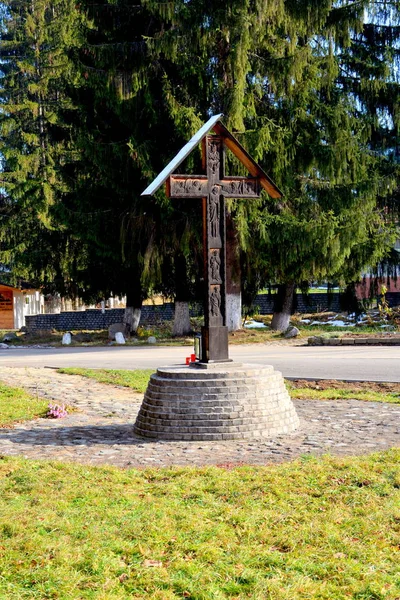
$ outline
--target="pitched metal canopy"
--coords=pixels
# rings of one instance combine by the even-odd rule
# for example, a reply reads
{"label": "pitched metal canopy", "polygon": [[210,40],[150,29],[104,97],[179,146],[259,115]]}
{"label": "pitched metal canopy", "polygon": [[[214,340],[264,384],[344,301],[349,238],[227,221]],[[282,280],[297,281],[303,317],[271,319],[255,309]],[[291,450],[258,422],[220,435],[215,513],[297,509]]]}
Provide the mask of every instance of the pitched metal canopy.
{"label": "pitched metal canopy", "polygon": [[272,198],[280,198],[283,194],[267,174],[263,170],[252,158],[239,142],[223,124],[221,121],[223,114],[221,113],[210,118],[194,135],[189,141],[144,191],[141,196],[151,196],[161,187],[183,161],[211,130],[221,137],[224,143],[247,169],[252,176],[258,178],[260,184]]}

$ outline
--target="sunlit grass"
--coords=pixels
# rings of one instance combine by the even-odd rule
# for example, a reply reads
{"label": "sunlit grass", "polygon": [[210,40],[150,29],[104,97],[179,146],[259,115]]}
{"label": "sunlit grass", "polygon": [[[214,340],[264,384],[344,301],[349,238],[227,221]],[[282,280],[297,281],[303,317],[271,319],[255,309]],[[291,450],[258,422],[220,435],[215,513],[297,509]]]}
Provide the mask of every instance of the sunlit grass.
{"label": "sunlit grass", "polygon": [[97,382],[128,387],[140,393],[144,393],[146,389],[150,376],[155,371],[150,369],[144,370],[134,370],[136,371],[122,370],[96,369],[77,368],[60,368],[57,372],[73,375],[78,375],[95,379]]}
{"label": "sunlit grass", "polygon": [[47,406],[46,402],[30,395],[21,389],[10,387],[0,382],[0,428],[19,421],[32,419],[38,416],[43,416],[46,412]]}
{"label": "sunlit grass", "polygon": [[288,390],[292,398],[304,399],[337,400],[353,399],[365,401],[380,402],[384,402],[400,404],[400,383],[390,382],[347,381],[327,380],[299,380],[287,380],[286,383]]}
{"label": "sunlit grass", "polygon": [[394,600],[400,596],[400,450],[394,450],[368,457],[308,459],[273,467],[245,467],[229,470],[214,468],[178,468],[126,471],[115,468],[97,468],[10,459],[0,460],[0,598],[87,600],[157,599],[162,600],[189,598],[200,600],[248,599],[261,600],[345,599]]}
{"label": "sunlit grass", "polygon": [[354,391],[342,389],[334,389],[332,388],[321,390],[306,388],[296,388],[290,385],[290,382],[286,382],[291,398],[300,399],[338,400],[351,399],[364,401],[383,402],[398,404],[400,404],[400,393],[388,393],[361,391]]}

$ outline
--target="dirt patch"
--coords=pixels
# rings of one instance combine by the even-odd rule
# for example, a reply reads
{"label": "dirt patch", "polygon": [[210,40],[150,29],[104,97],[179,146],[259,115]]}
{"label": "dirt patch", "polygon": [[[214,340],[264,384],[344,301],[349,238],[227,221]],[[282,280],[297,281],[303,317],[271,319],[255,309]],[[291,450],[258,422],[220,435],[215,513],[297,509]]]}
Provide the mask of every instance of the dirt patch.
{"label": "dirt patch", "polygon": [[357,331],[344,333],[341,337],[352,338],[360,337],[365,338],[377,338],[382,339],[393,338],[400,339],[400,333],[394,332],[380,332],[364,333],[363,331],[359,331],[355,330]]}
{"label": "dirt patch", "polygon": [[366,391],[370,392],[391,393],[400,393],[400,383],[386,382],[348,382],[336,380],[321,380],[311,381],[299,379],[297,380],[290,380],[291,385],[296,388],[304,388],[320,390],[331,389],[340,389],[355,392],[361,392]]}
{"label": "dirt patch", "polygon": [[306,345],[309,336],[308,332],[304,338],[301,334],[298,337],[285,339],[280,332],[273,331],[269,329],[243,329],[234,331],[229,334],[229,344],[245,344],[260,343],[268,345]]}

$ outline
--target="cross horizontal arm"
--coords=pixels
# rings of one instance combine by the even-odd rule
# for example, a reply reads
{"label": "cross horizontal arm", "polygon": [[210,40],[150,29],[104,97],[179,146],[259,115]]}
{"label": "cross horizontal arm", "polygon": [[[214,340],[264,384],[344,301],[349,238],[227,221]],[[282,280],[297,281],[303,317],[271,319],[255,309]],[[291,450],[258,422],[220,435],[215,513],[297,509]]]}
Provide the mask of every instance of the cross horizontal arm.
{"label": "cross horizontal arm", "polygon": [[[171,175],[167,181],[167,195],[172,198],[197,198],[206,197],[209,192],[209,181],[206,175]],[[221,194],[228,198],[259,198],[261,187],[258,178],[234,177],[224,177],[223,179],[215,183],[219,188]]]}
{"label": "cross horizontal arm", "polygon": [[224,196],[228,198],[260,198],[260,184],[258,178],[234,177],[225,177],[220,181],[221,187],[221,191]]}
{"label": "cross horizontal arm", "polygon": [[184,175],[171,175],[167,181],[167,196],[173,198],[201,198],[207,196],[208,192],[208,184],[209,184],[207,176],[195,175],[190,176]]}

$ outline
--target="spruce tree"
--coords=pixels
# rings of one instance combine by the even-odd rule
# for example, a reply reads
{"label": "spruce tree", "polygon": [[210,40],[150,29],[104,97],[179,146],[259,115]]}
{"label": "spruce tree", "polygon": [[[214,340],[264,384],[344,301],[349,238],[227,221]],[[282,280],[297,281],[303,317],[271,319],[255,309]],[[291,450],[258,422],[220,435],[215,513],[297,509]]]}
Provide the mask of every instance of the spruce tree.
{"label": "spruce tree", "polygon": [[[255,276],[246,275],[246,281],[278,283],[277,308],[272,326],[281,329],[287,328],[295,286],[305,288],[312,281],[338,279],[344,282],[355,278],[366,265],[376,263],[393,244],[395,229],[382,212],[381,204],[395,184],[397,169],[387,152],[374,149],[377,136],[382,138],[383,123],[392,130],[388,137],[397,137],[396,111],[398,92],[396,79],[398,7],[396,3],[354,2],[284,2],[249,2],[228,3],[174,2],[174,27],[170,33],[171,46],[165,56],[176,59],[184,66],[192,51],[197,54],[198,75],[207,94],[191,97],[182,80],[174,97],[176,106],[183,88],[189,101],[204,113],[210,105],[214,112],[225,111],[228,126],[247,132],[239,137],[254,156],[262,163],[285,193],[283,201],[237,202],[230,205],[240,235],[247,266]],[[176,88],[171,84],[171,96]]]}
{"label": "spruce tree", "polygon": [[[192,207],[182,207],[168,201],[162,191],[151,201],[139,197],[142,190],[211,113],[224,112],[227,124],[285,192],[284,200],[277,202],[264,197],[259,201],[229,203],[243,251],[246,282],[277,282],[290,302],[289,290],[312,280],[353,277],[363,265],[377,261],[391,241],[391,231],[380,208],[393,186],[397,167],[389,155],[384,141],[397,135],[397,90],[395,62],[397,58],[397,3],[362,2],[304,2],[253,0],[212,3],[196,0],[162,3],[146,0],[139,4],[121,2],[71,5],[64,1],[42,7],[33,21],[40,4],[10,3],[4,16],[2,56],[4,110],[2,114],[2,137],[7,198],[3,212],[14,226],[2,239],[10,251],[4,256],[43,278],[41,263],[65,285],[81,295],[128,293],[128,305],[138,312],[142,299],[163,279],[163,264],[179,246],[188,266],[191,247],[198,247],[198,217]],[[48,239],[47,254],[36,266],[37,254],[26,250],[38,240]],[[18,234],[18,219],[33,231],[31,245]],[[229,157],[231,174],[243,174],[240,165]],[[56,64],[49,48],[64,58]],[[199,156],[194,154],[188,167],[194,168]],[[278,325],[282,329],[287,321],[287,314]],[[188,226],[180,229],[181,215]]]}
{"label": "spruce tree", "polygon": [[[304,21],[294,36],[290,36],[292,63],[281,59],[279,71],[274,70],[279,58],[271,52],[259,53],[259,76],[252,79],[254,88],[253,97],[259,98],[253,117],[254,131],[249,142],[271,166],[273,176],[286,195],[279,203],[266,202],[264,212],[250,212],[247,205],[239,222],[244,233],[251,231],[248,247],[252,252],[250,268],[260,272],[259,281],[279,284],[273,327],[283,330],[288,326],[295,286],[306,288],[310,281],[338,280],[344,283],[355,279],[366,265],[375,264],[393,244],[396,229],[382,210],[385,199],[395,185],[398,169],[388,152],[376,148],[376,140],[397,136],[398,128],[396,109],[398,94],[396,75],[398,28],[398,9],[394,3],[387,3],[384,8],[391,9],[389,27],[387,10],[383,11],[372,2],[359,3],[341,2],[325,11],[316,11],[317,23]],[[269,65],[268,74],[262,63]]]}
{"label": "spruce tree", "polygon": [[142,300],[154,286],[160,268],[159,233],[164,202],[150,202],[139,197],[149,173],[154,174],[163,160],[160,151],[150,158],[149,140],[155,138],[155,149],[165,134],[169,121],[171,140],[175,134],[164,89],[159,89],[160,70],[156,60],[154,66],[144,36],[162,29],[162,25],[142,5],[108,3],[71,5],[67,2],[18,3],[10,2],[3,15],[2,30],[3,107],[1,148],[4,158],[3,179],[6,192],[1,210],[7,226],[2,229],[2,258],[12,266],[16,275],[23,275],[52,290],[90,300],[111,294],[127,294],[128,314],[131,330],[136,328],[139,316],[133,321],[134,309],[139,314]]}
{"label": "spruce tree", "polygon": [[85,19],[72,1],[62,0],[49,4],[43,0],[28,2],[18,0],[3,3],[1,17],[1,41],[0,56],[2,109],[0,116],[0,151],[2,158],[2,181],[3,195],[0,209],[2,217],[0,231],[2,260],[12,268],[14,277],[26,277],[38,285],[58,283],[65,294],[70,281],[71,257],[77,249],[74,237],[69,234],[62,220],[62,200],[70,186],[63,172],[79,158],[71,140],[70,116],[78,110],[71,100],[69,90],[79,84],[81,78],[74,58],[84,39]]}

